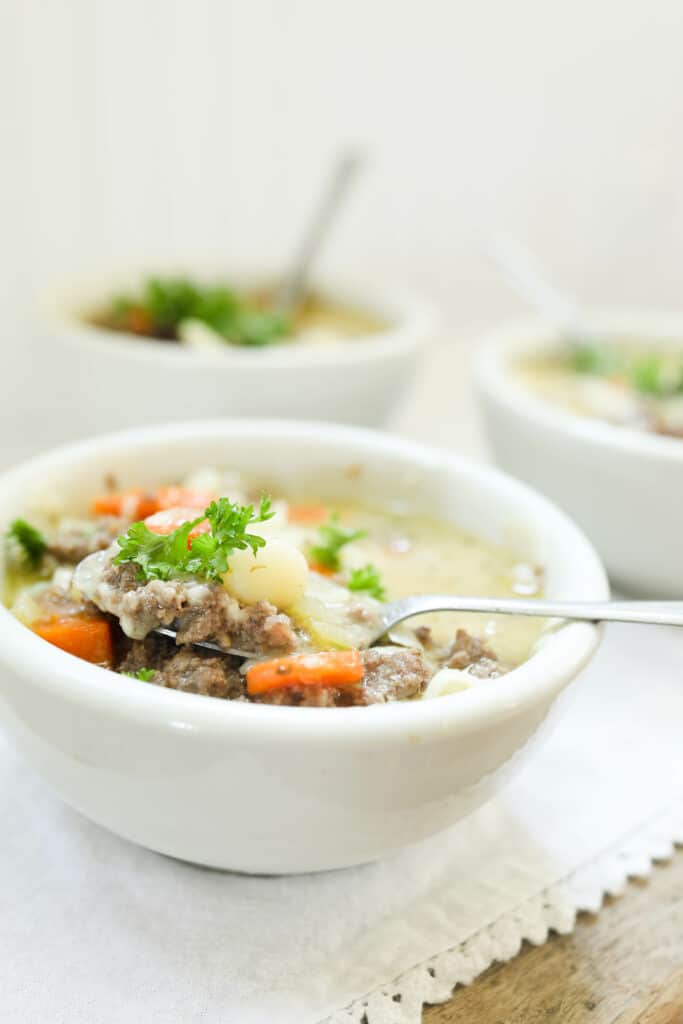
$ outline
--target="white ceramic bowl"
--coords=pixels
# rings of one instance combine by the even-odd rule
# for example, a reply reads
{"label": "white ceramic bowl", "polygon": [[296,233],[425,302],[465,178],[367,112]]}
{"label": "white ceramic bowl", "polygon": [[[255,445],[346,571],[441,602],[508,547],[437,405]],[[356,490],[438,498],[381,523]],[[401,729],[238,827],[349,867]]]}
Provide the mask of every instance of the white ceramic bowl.
{"label": "white ceramic bowl", "polygon": [[[230,702],[156,687],[82,662],[43,642],[0,606],[0,719],[36,770],[63,799],[96,822],[146,847],[194,862],[248,872],[299,872],[334,868],[368,861],[449,826],[493,794],[510,769],[527,758],[529,741],[543,723],[557,697],[596,650],[600,632],[590,624],[570,624],[557,632],[524,664],[499,682],[435,700],[336,709],[270,706]],[[608,590],[601,564],[587,541],[566,516],[525,486],[495,471],[444,453],[373,432],[317,424],[253,421],[223,421],[169,426],[107,436],[50,453],[4,475],[0,482],[0,529],[52,486],[75,493],[83,503],[101,485],[104,472],[113,472],[123,486],[174,479],[198,463],[235,466],[273,485],[315,488],[329,498],[344,496],[382,502],[390,495],[416,511],[429,509],[483,536],[516,545],[521,555],[546,565],[548,596],[584,599],[602,599]]]}
{"label": "white ceramic bowl", "polygon": [[[431,306],[400,291],[374,290],[371,284],[320,283],[319,290],[333,299],[374,316],[387,325],[385,329],[364,337],[319,343],[289,344],[253,349],[226,345],[213,353],[96,327],[85,322],[82,316],[105,304],[112,295],[138,287],[147,275],[137,272],[96,278],[79,284],[47,302],[44,310],[43,351],[51,379],[77,414],[82,432],[212,416],[241,416],[315,419],[373,426],[382,425],[410,382],[424,344],[433,338],[435,319]],[[201,271],[192,275],[205,280],[227,280],[239,287],[252,286],[273,277],[242,273],[209,274]]]}
{"label": "white ceramic bowl", "polygon": [[[683,506],[683,441],[578,416],[531,393],[508,371],[512,362],[521,356],[542,353],[558,346],[557,335],[546,325],[532,321],[497,330],[481,340],[476,363],[476,381],[487,433],[496,459],[502,468],[542,491],[573,516],[595,544],[615,584],[622,589],[654,597],[683,597],[683,544],[681,540],[681,510]],[[589,319],[596,336],[607,339],[639,338],[656,346],[683,346],[683,316],[655,311],[598,311]]]}

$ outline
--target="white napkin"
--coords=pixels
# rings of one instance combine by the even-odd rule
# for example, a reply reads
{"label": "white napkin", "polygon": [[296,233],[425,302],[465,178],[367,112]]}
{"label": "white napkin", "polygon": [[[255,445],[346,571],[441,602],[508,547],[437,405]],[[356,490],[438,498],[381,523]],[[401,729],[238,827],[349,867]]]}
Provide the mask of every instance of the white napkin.
{"label": "white napkin", "polygon": [[[446,999],[455,982],[470,980],[493,960],[514,956],[523,937],[542,942],[549,926],[569,930],[577,908],[596,909],[605,891],[618,891],[628,873],[648,872],[651,857],[666,855],[673,839],[683,839],[682,674],[683,635],[672,629],[612,627],[594,664],[576,687],[557,729],[518,779],[497,799],[458,826],[378,864],[321,875],[287,878],[245,877],[199,869],[147,852],[111,835],[64,807],[0,740],[0,814],[4,824],[0,854],[0,1018],[10,1021],[96,1024],[315,1024],[331,1014],[335,1022],[368,1020],[369,1024],[418,1024],[423,999]],[[341,1009],[374,991],[350,1010]]]}

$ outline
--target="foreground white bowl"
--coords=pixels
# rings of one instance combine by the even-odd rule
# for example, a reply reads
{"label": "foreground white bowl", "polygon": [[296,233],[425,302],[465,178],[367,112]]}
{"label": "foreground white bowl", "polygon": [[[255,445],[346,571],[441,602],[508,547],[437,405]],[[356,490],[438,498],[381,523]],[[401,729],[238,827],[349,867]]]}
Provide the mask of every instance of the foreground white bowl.
{"label": "foreground white bowl", "polygon": [[[140,844],[189,861],[248,872],[298,872],[333,868],[367,861],[447,827],[492,795],[513,763],[518,766],[559,693],[582,668],[597,647],[599,632],[592,624],[572,624],[555,633],[524,665],[499,682],[440,699],[344,709],[284,707],[231,702],[159,688],[82,662],[41,641],[0,606],[0,718],[33,766],[64,800],[95,821]],[[123,486],[174,479],[199,463],[235,466],[275,487],[291,485],[333,498],[342,496],[382,503],[392,496],[414,511],[430,510],[490,539],[517,545],[520,555],[546,565],[548,596],[598,600],[607,594],[606,578],[594,551],[574,525],[547,501],[505,475],[443,453],[371,432],[314,424],[227,421],[154,428],[100,438],[32,460],[0,479],[0,529],[37,497],[55,487],[78,495],[83,504],[99,488],[104,474],[112,471]]]}
{"label": "foreground white bowl", "polygon": [[[402,292],[374,290],[372,286],[321,282],[320,291],[339,302],[364,311],[386,323],[386,329],[364,337],[317,344],[289,344],[254,349],[225,345],[215,352],[191,350],[183,346],[99,328],[84,321],[83,315],[105,304],[112,295],[134,288],[148,275],[137,273],[110,275],[79,284],[48,302],[44,314],[43,351],[55,388],[60,388],[67,404],[78,410],[79,425],[84,432],[211,416],[241,416],[316,419],[372,426],[382,425],[408,385],[424,344],[433,338],[435,319],[431,306]],[[208,280],[228,280],[243,288],[263,280],[263,275],[224,273],[220,276],[201,273],[191,275]]]}
{"label": "foreground white bowl", "polygon": [[[506,470],[542,491],[573,516],[594,542],[616,586],[653,597],[683,597],[683,544],[681,540],[681,510],[683,506],[683,441],[613,425],[594,419],[580,417],[531,393],[509,371],[510,364],[519,357],[553,350],[559,344],[556,334],[546,325],[533,321],[498,330],[481,340],[477,357],[476,380],[487,430],[497,462]],[[657,346],[683,346],[683,316],[643,310],[597,312],[589,319],[596,336],[608,339],[640,338]]]}

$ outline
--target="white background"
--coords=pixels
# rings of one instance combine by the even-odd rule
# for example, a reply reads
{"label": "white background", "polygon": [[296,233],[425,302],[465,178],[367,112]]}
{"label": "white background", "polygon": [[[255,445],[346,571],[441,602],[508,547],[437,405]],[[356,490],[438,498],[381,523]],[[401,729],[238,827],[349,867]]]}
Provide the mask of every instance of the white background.
{"label": "white background", "polygon": [[681,188],[683,165],[683,5],[677,0],[295,0],[0,0],[0,83],[2,168],[0,262],[5,329],[2,336],[5,404],[37,395],[41,369],[31,357],[25,318],[46,285],[90,267],[196,254],[235,262],[276,264],[288,256],[333,154],[351,142],[367,150],[369,165],[325,254],[325,267],[403,281],[433,296],[442,306],[452,337],[522,310],[476,247],[481,226],[501,228],[531,242],[559,279],[590,301],[679,304],[683,243]]}

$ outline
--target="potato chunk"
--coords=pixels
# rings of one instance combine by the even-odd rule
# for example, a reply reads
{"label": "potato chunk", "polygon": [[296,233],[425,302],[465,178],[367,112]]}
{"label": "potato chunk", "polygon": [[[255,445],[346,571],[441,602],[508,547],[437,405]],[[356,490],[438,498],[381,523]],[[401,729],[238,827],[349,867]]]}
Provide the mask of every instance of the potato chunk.
{"label": "potato chunk", "polygon": [[279,609],[286,609],[301,599],[305,593],[308,576],[308,565],[302,552],[284,540],[272,539],[254,555],[250,550],[236,551],[230,556],[228,572],[224,575],[224,584],[227,590],[243,604],[254,604],[260,601],[270,602]]}

